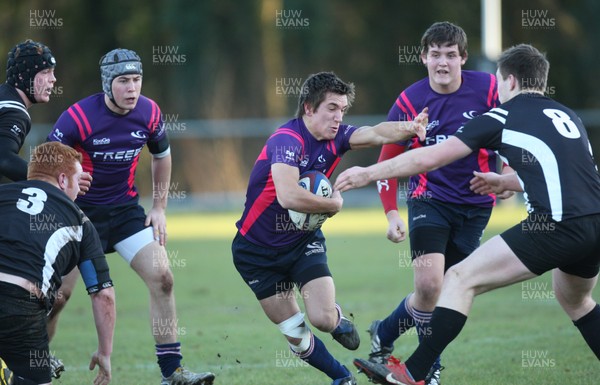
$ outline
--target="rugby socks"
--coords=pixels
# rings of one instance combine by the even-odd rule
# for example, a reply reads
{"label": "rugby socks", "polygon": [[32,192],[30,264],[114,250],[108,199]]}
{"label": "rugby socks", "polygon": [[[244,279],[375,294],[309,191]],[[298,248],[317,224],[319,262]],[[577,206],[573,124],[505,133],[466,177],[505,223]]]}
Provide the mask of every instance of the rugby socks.
{"label": "rugby socks", "polygon": [[310,346],[304,353],[297,353],[292,350],[298,357],[317,369],[321,371],[334,380],[350,376],[350,372],[330,354],[321,340],[319,339],[311,332],[311,341]]}
{"label": "rugby socks", "polygon": [[600,361],[600,305],[597,304],[589,313],[577,320],[572,322],[578,328],[584,339],[595,355]]}
{"label": "rugby socks", "polygon": [[157,344],[155,345],[158,362],[162,375],[166,378],[170,376],[177,368],[181,366],[181,360],[182,358],[180,342],[164,344]]}
{"label": "rugby socks", "polygon": [[[431,336],[431,331],[430,324],[431,320],[432,312],[422,312],[415,309],[413,314],[415,321],[419,342],[422,342],[422,340]],[[441,368],[441,359],[439,355],[433,365],[433,368],[437,370]]]}
{"label": "rugby socks", "polygon": [[377,334],[380,340],[381,346],[391,347],[396,339],[403,333],[415,325],[415,320],[413,316],[413,310],[409,303],[409,299],[412,294],[410,294],[406,297],[405,297],[395,310],[379,324]]}
{"label": "rugby socks", "polygon": [[405,362],[407,369],[416,381],[424,380],[433,364],[442,352],[458,335],[466,323],[467,316],[457,311],[448,308],[436,307],[432,315],[429,329],[430,331],[428,338],[424,338],[415,351]]}

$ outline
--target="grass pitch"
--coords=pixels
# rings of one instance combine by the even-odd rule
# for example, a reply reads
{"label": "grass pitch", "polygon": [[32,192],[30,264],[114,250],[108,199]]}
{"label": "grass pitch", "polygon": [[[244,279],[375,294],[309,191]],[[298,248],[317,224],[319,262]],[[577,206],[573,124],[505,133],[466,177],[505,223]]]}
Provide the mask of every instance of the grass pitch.
{"label": "grass pitch", "polygon": [[[285,341],[276,327],[264,315],[253,295],[240,278],[231,261],[230,242],[235,232],[234,223],[239,213],[169,216],[169,258],[174,274],[178,313],[178,326],[185,366],[194,371],[213,371],[217,374],[216,385],[302,385],[331,384],[328,378],[290,355]],[[485,294],[477,298],[465,329],[443,354],[442,383],[455,385],[468,384],[598,384],[600,366],[576,329],[557,304],[551,288],[550,275]],[[412,272],[408,258],[408,243],[393,244],[385,239],[386,221],[380,210],[357,211],[347,210],[330,219],[324,226],[330,265],[336,283],[337,299],[347,315],[351,315],[361,332],[362,344],[357,352],[346,351],[328,335],[315,331],[336,358],[352,370],[353,357],[366,357],[369,351],[367,328],[372,320],[385,317],[412,288]],[[142,282],[117,254],[111,254],[109,261],[117,295],[117,321],[113,359],[113,385],[144,385],[160,383],[160,373],[156,361],[148,312],[148,294]],[[88,370],[89,359],[97,344],[89,300],[80,282],[69,304],[62,315],[57,335],[50,350],[65,362],[67,370],[54,384],[74,385],[91,384],[95,375]],[[521,210],[496,210],[485,237],[493,236],[524,217]],[[396,342],[395,355],[407,357],[417,345],[417,336],[410,332]],[[368,384],[366,377],[357,374],[358,384]],[[600,290],[596,288],[595,297],[600,299]]]}

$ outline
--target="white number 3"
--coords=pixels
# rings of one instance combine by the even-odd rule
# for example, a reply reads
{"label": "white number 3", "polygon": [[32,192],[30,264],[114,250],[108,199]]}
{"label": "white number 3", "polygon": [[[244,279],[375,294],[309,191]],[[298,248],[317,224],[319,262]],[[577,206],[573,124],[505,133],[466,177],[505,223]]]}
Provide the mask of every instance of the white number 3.
{"label": "white number 3", "polygon": [[40,213],[44,208],[44,203],[47,199],[47,194],[43,190],[36,188],[30,187],[22,190],[22,194],[28,195],[27,200],[19,198],[15,206],[20,210],[31,215],[36,215]]}
{"label": "white number 3", "polygon": [[560,134],[567,138],[576,139],[580,137],[581,135],[575,123],[571,120],[570,116],[563,111],[556,109],[544,109],[543,113],[551,119],[555,127]]}

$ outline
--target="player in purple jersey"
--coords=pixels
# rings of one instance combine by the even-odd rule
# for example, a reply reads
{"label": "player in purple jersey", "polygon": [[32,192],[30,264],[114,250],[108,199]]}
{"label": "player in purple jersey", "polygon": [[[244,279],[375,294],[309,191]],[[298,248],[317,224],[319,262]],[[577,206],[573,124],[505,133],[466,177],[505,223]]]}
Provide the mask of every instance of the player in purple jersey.
{"label": "player in purple jersey", "polygon": [[[472,192],[468,186],[474,170],[486,172],[496,170],[497,156],[491,151],[483,149],[437,170],[411,176],[400,190],[400,197],[407,200],[412,265],[414,269],[414,292],[406,296],[387,318],[373,321],[369,329],[372,344],[369,362],[386,362],[393,350],[395,340],[414,326],[419,339],[428,333],[428,325],[443,283],[444,273],[449,267],[463,259],[478,246],[495,202],[493,194],[483,196]],[[402,91],[389,111],[388,121],[411,120],[422,107],[428,106],[429,123],[425,140],[415,138],[383,146],[379,161],[393,158],[408,149],[430,146],[448,139],[460,131],[466,122],[496,106],[497,100],[496,78],[492,74],[461,69],[468,59],[466,34],[460,27],[448,22],[436,22],[426,30],[421,40],[421,58],[429,75]],[[399,196],[398,179],[378,180],[378,189],[388,222],[387,238],[393,242],[402,242],[406,236],[406,227],[398,212],[397,200]],[[427,380],[427,384],[436,385],[440,382],[441,362],[437,360]]]}
{"label": "player in purple jersey", "polygon": [[596,357],[600,360],[600,307],[592,297],[600,268],[600,179],[586,131],[580,119],[572,110],[545,96],[549,65],[544,55],[531,45],[521,44],[504,51],[498,61],[498,88],[501,105],[467,123],[462,132],[442,143],[415,150],[367,168],[352,168],[341,173],[334,186],[342,191],[366,185],[370,181],[391,177],[399,177],[434,170],[483,148],[495,149],[515,171],[508,174],[474,172],[473,189],[481,193],[512,191],[523,191],[528,203],[528,217],[513,227],[487,241],[466,258],[447,272],[442,291],[432,316],[429,336],[423,339],[414,353],[403,363],[391,358],[387,364],[369,364],[362,360],[358,364],[369,366],[369,374],[375,381],[392,384],[421,385],[435,359],[462,330],[476,295],[536,277],[552,269],[554,292],[559,303],[578,329]]}
{"label": "player in purple jersey", "polygon": [[78,207],[73,203],[79,192],[78,180],[82,174],[81,155],[70,147],[57,143],[45,143],[33,149],[28,167],[27,181],[21,181],[0,186],[0,207],[3,217],[0,227],[0,356],[10,369],[0,372],[0,385],[27,385],[50,384],[51,373],[46,322],[48,312],[59,292],[61,277],[77,266],[83,271],[82,277],[91,300],[99,347],[90,360],[90,369],[100,367],[93,384],[104,385],[111,381],[111,359],[115,319],[115,303],[113,286],[108,267],[96,230]]}
{"label": "player in purple jersey", "polygon": [[[142,79],[142,61],[135,52],[125,49],[115,49],[103,56],[100,61],[103,92],[86,98],[74,104],[60,116],[48,138],[52,141],[59,141],[73,147],[83,155],[83,168],[94,177],[89,193],[76,201],[98,230],[106,254],[117,251],[146,284],[150,294],[150,317],[151,325],[161,324],[161,328],[153,327],[152,332],[156,345],[156,353],[161,371],[163,385],[176,384],[211,384],[215,376],[211,373],[193,373],[181,366],[181,347],[178,341],[177,320],[173,287],[173,275],[170,269],[165,247],[167,239],[165,213],[170,182],[171,166],[170,148],[167,135],[162,122],[160,109],[154,101],[141,95]],[[147,216],[139,203],[139,197],[134,183],[136,170],[141,152],[146,144],[152,156],[153,205]],[[54,335],[58,314],[72,290],[77,278],[76,272],[68,277],[61,288],[65,294],[53,313],[49,325],[49,335]]]}
{"label": "player in purple jersey", "polygon": [[279,127],[267,141],[252,170],[248,187],[244,212],[237,224],[238,231],[232,245],[234,263],[241,276],[254,293],[267,317],[276,324],[287,340],[293,353],[331,378],[333,385],[351,385],[356,383],[351,373],[329,353],[322,342],[314,335],[306,324],[295,297],[295,288],[300,291],[310,323],[322,332],[331,333],[334,339],[350,350],[358,348],[359,338],[353,323],[343,316],[341,309],[336,303],[334,283],[327,264],[325,239],[320,229],[313,231],[297,230],[288,215],[288,209],[308,213],[328,213],[333,216],[342,209],[343,200],[339,192],[335,191],[330,199],[314,195],[298,186],[299,174],[309,170],[318,170],[330,177],[345,151],[391,143],[418,134],[422,139],[427,121],[426,110],[411,123],[387,122],[359,128],[341,124],[343,118],[354,98],[354,85],[345,83],[331,72],[322,72],[309,76],[303,85],[296,118]]}

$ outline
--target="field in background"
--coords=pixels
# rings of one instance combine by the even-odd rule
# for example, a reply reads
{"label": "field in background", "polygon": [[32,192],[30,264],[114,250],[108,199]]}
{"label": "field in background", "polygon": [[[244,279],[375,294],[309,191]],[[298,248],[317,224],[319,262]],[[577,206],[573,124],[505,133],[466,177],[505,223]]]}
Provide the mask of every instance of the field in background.
{"label": "field in background", "polygon": [[[178,329],[183,346],[184,364],[194,371],[211,370],[217,374],[216,385],[305,385],[330,384],[330,379],[291,356],[278,329],[267,320],[251,292],[241,280],[231,261],[230,243],[238,213],[169,216],[169,260],[175,276],[178,311]],[[477,298],[470,318],[462,334],[445,352],[443,363],[447,368],[443,373],[443,382],[451,385],[472,384],[596,384],[599,372],[597,361],[554,299],[549,274],[535,280],[496,291]],[[325,225],[330,266],[336,282],[337,299],[347,314],[352,316],[361,333],[362,345],[356,353],[345,350],[328,335],[315,331],[336,357],[350,368],[353,357],[365,357],[369,350],[367,329],[372,319],[385,317],[412,288],[412,276],[406,243],[395,245],[385,239],[386,220],[380,210],[356,211],[348,210],[329,220]],[[108,256],[116,287],[118,315],[113,360],[113,384],[138,385],[159,384],[160,380],[150,329],[166,325],[151,325],[148,319],[148,296],[145,287],[116,253]],[[57,336],[50,350],[65,362],[67,370],[55,384],[76,385],[92,383],[93,376],[87,369],[89,357],[97,345],[89,301],[80,282],[74,295],[62,316]],[[524,217],[521,210],[496,210],[485,237],[494,235]],[[395,354],[406,357],[416,345],[416,336],[410,332],[397,342]],[[367,384],[366,377],[358,375],[359,384]],[[596,289],[596,298],[600,298],[600,290]]]}

